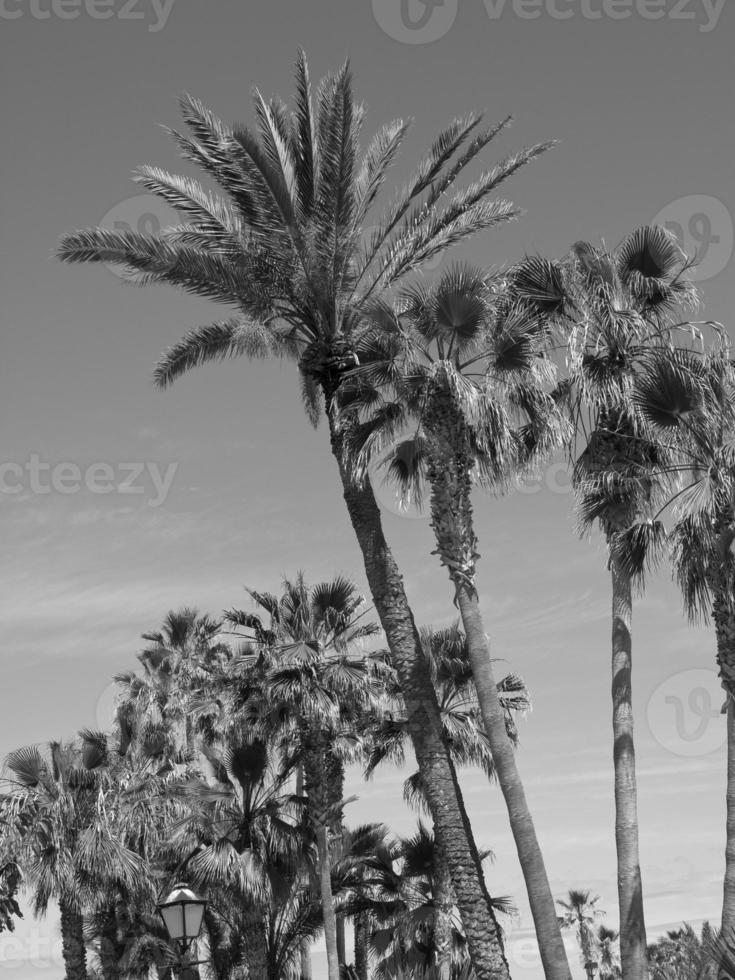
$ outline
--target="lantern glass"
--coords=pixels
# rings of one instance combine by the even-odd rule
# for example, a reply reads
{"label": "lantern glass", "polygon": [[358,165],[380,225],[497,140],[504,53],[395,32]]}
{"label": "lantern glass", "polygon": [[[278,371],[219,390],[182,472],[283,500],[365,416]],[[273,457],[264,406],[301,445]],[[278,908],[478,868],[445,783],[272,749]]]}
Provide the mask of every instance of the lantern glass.
{"label": "lantern glass", "polygon": [[204,901],[183,884],[177,884],[174,889],[160,906],[159,911],[165,927],[171,939],[181,943],[188,943],[197,938],[201,929],[205,905]]}

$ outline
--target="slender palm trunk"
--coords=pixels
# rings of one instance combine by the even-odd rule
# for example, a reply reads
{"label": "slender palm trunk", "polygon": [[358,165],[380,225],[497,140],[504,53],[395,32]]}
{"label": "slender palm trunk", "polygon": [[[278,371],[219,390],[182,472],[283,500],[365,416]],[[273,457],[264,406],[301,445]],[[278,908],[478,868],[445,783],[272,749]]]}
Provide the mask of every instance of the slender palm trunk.
{"label": "slender palm trunk", "polygon": [[62,951],[66,974],[66,980],[87,980],[86,951],[83,935],[83,919],[81,914],[72,908],[68,902],[60,901],[60,909],[62,944]]}
{"label": "slender palm trunk", "polygon": [[732,697],[728,697],[727,714],[727,779],[726,802],[727,809],[726,828],[726,861],[723,892],[723,903],[721,927],[722,933],[729,938],[735,937],[735,708]]}
{"label": "slender palm trunk", "polygon": [[735,938],[735,710],[733,698],[735,691],[735,605],[731,598],[730,576],[726,568],[719,567],[711,572],[709,582],[712,593],[713,618],[716,634],[718,666],[724,689],[727,693],[727,749],[726,836],[725,867],[721,927],[723,935]]}
{"label": "slender palm trunk", "polygon": [[329,846],[329,831],[326,823],[316,828],[316,832],[322,912],[327,956],[328,975],[329,980],[340,980],[340,964],[338,950],[338,931],[331,884],[331,876]]}
{"label": "slender palm trunk", "polygon": [[570,980],[571,975],[554,901],[532,818],[516,763],[514,749],[507,735],[503,710],[499,700],[488,644],[479,609],[477,593],[462,582],[457,588],[457,601],[466,637],[471,665],[484,725],[490,747],[496,774],[508,811],[510,823],[526,886],[545,976],[549,980]]}
{"label": "slender palm trunk", "polygon": [[[432,440],[427,469],[431,492],[431,520],[437,543],[436,553],[449,571],[466,638],[475,687],[499,785],[503,794],[518,855],[524,877],[546,980],[572,980],[557,914],[542,855],[516,763],[514,749],[507,735],[504,713],[499,700],[488,642],[480,612],[478,595],[474,582],[477,557],[477,541],[473,527],[471,496],[471,459],[461,451],[465,438],[461,421],[452,418],[451,405],[442,407],[437,398],[433,411],[442,435]],[[449,421],[456,421],[457,431],[448,432],[445,428]]]}
{"label": "slender palm trunk", "polygon": [[331,882],[330,819],[332,812],[331,793],[327,778],[328,756],[325,736],[319,728],[306,728],[308,743],[304,759],[304,775],[310,821],[315,833],[317,848],[317,871],[326,948],[329,980],[340,980],[340,963],[338,945],[338,928]]}
{"label": "slender palm trunk", "polygon": [[104,980],[120,980],[120,970],[121,950],[117,940],[117,917],[113,906],[105,915],[100,937],[99,950],[99,958]]}
{"label": "slender palm trunk", "polygon": [[347,964],[346,955],[346,929],[344,916],[338,913],[336,915],[336,926],[337,948],[338,960],[340,968]]}
{"label": "slender palm trunk", "polygon": [[450,870],[441,850],[435,840],[433,864],[434,940],[436,952],[437,980],[451,980],[452,950],[452,917],[453,901]]}
{"label": "slender palm trunk", "polygon": [[369,924],[367,913],[363,912],[357,914],[354,920],[354,962],[358,980],[369,980],[368,928]]}
{"label": "slender palm trunk", "polygon": [[369,482],[359,486],[350,476],[344,461],[342,432],[329,412],[332,450],[339,467],[345,502],[363,557],[369,587],[396,667],[407,712],[407,725],[422,778],[438,841],[445,851],[452,875],[452,882],[477,980],[499,980],[510,977],[501,937],[484,880],[480,859],[464,806],[456,772],[442,734],[441,717],[435,691],[424,662],[418,631],[406,597],[402,577],[383,534],[380,512]]}
{"label": "slender palm trunk", "polygon": [[[300,980],[312,980],[311,943],[309,939],[303,939],[300,944]],[[296,771],[296,785],[295,790],[297,797],[302,796],[304,791],[304,773],[302,765],[298,765]]]}
{"label": "slender palm trunk", "polygon": [[244,957],[247,965],[248,977],[259,978],[269,978],[269,961],[265,926],[261,916],[253,914],[243,930]]}
{"label": "slender palm trunk", "polygon": [[647,949],[639,855],[637,804],[632,699],[632,653],[631,630],[632,603],[630,578],[613,558],[611,562],[612,584],[612,683],[615,799],[615,826],[619,909],[620,915],[620,945],[623,980],[648,980]]}
{"label": "slender palm trunk", "polygon": [[584,963],[584,967],[587,980],[594,980],[596,968],[597,964],[593,960],[589,930],[581,915],[580,916],[578,926],[580,946]]}

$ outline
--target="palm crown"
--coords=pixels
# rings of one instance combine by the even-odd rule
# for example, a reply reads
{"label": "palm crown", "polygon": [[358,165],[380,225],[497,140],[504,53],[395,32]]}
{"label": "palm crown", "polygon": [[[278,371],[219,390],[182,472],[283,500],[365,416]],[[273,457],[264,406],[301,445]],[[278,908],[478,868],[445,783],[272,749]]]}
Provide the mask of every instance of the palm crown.
{"label": "palm crown", "polygon": [[278,98],[267,99],[254,91],[255,129],[224,124],[197,100],[185,95],[180,102],[187,133],[170,131],[184,158],[198,165],[225,195],[213,194],[195,179],[173,175],[153,166],[141,167],[135,179],[182,214],[187,222],[152,234],[96,228],[69,234],[60,242],[59,257],[69,262],[111,262],[121,265],[137,283],[166,283],[235,308],[235,316],[193,330],[163,356],[155,376],[162,386],[204,361],[237,355],[262,356],[277,354],[299,358],[308,407],[316,414],[319,386],[335,382],[362,310],[371,300],[446,249],[470,235],[516,217],[520,211],[509,202],[489,197],[506,178],[552,145],[545,142],[523,150],[482,173],[479,178],[458,191],[457,182],[468,166],[511,120],[483,130],[481,113],[459,118],[441,132],[408,181],[377,222],[369,217],[410,125],[398,119],[382,127],[360,155],[359,139],[364,113],[353,97],[349,65],[323,79],[313,101],[305,56],[300,54],[296,64],[296,87],[292,111]]}

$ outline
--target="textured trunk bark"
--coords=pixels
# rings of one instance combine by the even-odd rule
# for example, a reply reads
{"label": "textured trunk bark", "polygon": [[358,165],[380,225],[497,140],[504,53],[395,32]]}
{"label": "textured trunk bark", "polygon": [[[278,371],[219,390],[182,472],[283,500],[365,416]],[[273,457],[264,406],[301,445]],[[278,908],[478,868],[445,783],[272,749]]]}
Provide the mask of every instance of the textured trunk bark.
{"label": "textured trunk bark", "polygon": [[88,980],[86,961],[86,949],[83,936],[83,917],[66,902],[60,902],[60,910],[63,958],[66,972],[66,980]]}
{"label": "textured trunk bark", "polygon": [[320,886],[328,971],[329,980],[340,980],[340,964],[338,952],[337,923],[332,892],[329,847],[329,832],[326,824],[318,827],[316,831]]}
{"label": "textured trunk bark", "polygon": [[[300,944],[300,972],[299,976],[300,980],[312,980],[311,943],[309,939],[303,939]],[[298,765],[296,771],[296,782],[295,791],[298,798],[304,794],[304,773],[302,765]]]}
{"label": "textured trunk bark", "polygon": [[580,913],[578,924],[578,937],[584,963],[584,968],[587,980],[594,980],[597,964],[593,958],[591,945],[589,928],[587,924]]}
{"label": "textured trunk bark", "polygon": [[105,917],[100,937],[99,955],[100,963],[104,980],[120,980],[120,962],[122,953],[117,943],[117,917],[113,908]]}
{"label": "textured trunk bark", "polygon": [[478,594],[474,582],[477,557],[477,540],[473,529],[471,465],[473,459],[462,450],[467,441],[463,423],[453,412],[451,399],[438,393],[424,419],[431,434],[427,470],[430,485],[431,521],[437,544],[436,554],[449,571],[465,634],[478,701],[498,780],[509,815],[509,820],[525,882],[546,980],[572,980],[554,901],[532,819],[518,771],[513,747],[507,735],[504,713],[500,703],[487,639],[479,608]]}
{"label": "textured trunk bark", "polygon": [[726,841],[721,928],[724,935],[735,936],[735,710],[733,698],[735,691],[735,606],[731,598],[730,572],[724,563],[718,562],[711,570],[709,583],[712,594],[713,618],[716,632],[717,658],[720,676],[727,696],[727,764],[726,805]]}
{"label": "textured trunk bark", "polygon": [[488,644],[479,610],[477,593],[462,581],[457,587],[457,601],[466,637],[478,699],[498,781],[507,807],[511,827],[526,886],[545,976],[549,980],[572,980],[557,914],[542,855],[516,763],[514,749],[507,735],[503,710],[499,700]]}
{"label": "textured trunk bark", "polygon": [[344,466],[341,435],[330,412],[332,449],[339,467],[347,509],[362,553],[369,586],[398,673],[407,713],[407,725],[425,788],[437,839],[445,851],[452,875],[452,882],[477,980],[510,977],[498,926],[484,880],[479,856],[465,811],[455,770],[442,734],[441,718],[435,691],[424,662],[418,632],[406,596],[401,575],[383,534],[380,512],[370,485],[357,486]]}
{"label": "textured trunk bark", "polygon": [[452,922],[452,912],[454,904],[451,883],[451,873],[446,860],[437,842],[435,840],[433,877],[434,925],[434,941],[436,952],[437,980],[451,980],[453,927]]}
{"label": "textured trunk bark", "polygon": [[310,821],[315,833],[317,848],[317,874],[322,907],[322,912],[327,958],[329,980],[340,980],[340,963],[338,947],[338,929],[331,883],[330,818],[332,807],[332,792],[328,779],[328,747],[325,734],[316,727],[305,729],[306,745],[304,753],[304,777]]}
{"label": "textured trunk bark", "polygon": [[723,893],[723,903],[721,927],[723,934],[729,937],[735,936],[735,707],[731,696],[728,700],[727,715],[727,782],[726,799],[727,809],[726,832],[726,862]]}
{"label": "textured trunk bark", "polygon": [[639,855],[636,777],[632,702],[631,581],[612,559],[612,683],[615,797],[616,816],[615,821],[618,891],[620,919],[620,947],[623,980],[647,980],[648,972],[646,936]]}
{"label": "textured trunk bark", "polygon": [[363,912],[358,914],[354,920],[354,955],[355,969],[358,980],[369,980],[369,969],[368,934],[369,922],[367,914]]}
{"label": "textured trunk bark", "polygon": [[340,968],[346,964],[346,945],[345,922],[344,916],[337,914],[336,920],[337,951]]}
{"label": "textured trunk bark", "polygon": [[254,916],[243,932],[243,943],[249,978],[262,978],[270,980],[269,961],[265,927],[261,919]]}

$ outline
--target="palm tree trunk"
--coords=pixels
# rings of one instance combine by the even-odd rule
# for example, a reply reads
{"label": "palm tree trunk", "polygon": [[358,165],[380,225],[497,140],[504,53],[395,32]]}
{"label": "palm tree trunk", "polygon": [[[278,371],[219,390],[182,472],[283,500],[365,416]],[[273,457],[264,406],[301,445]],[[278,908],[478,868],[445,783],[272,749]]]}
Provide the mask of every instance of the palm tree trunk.
{"label": "palm tree trunk", "polygon": [[728,697],[727,716],[727,782],[726,801],[727,807],[726,830],[726,862],[723,892],[723,903],[721,927],[722,933],[729,938],[735,937],[735,708],[732,697]]}
{"label": "palm tree trunk", "polygon": [[340,980],[340,963],[338,945],[338,928],[331,882],[330,819],[332,812],[331,790],[328,783],[328,754],[323,733],[317,728],[306,728],[305,733],[308,741],[304,751],[304,775],[309,817],[315,832],[317,847],[317,870],[322,909],[322,915],[326,947],[329,980]]}
{"label": "palm tree trunk", "polygon": [[457,587],[457,601],[465,633],[479,703],[497,778],[506,803],[511,827],[526,886],[545,976],[549,980],[572,980],[554,901],[532,818],[516,763],[513,747],[507,735],[503,710],[499,700],[488,644],[480,614],[477,593],[462,581]]}
{"label": "palm tree trunk", "polygon": [[634,739],[633,735],[631,618],[632,614],[631,580],[613,557],[611,561],[612,585],[612,679],[615,803],[616,814],[615,827],[617,858],[621,965],[624,980],[647,980],[648,974],[646,933],[644,916],[639,851]]}
{"label": "palm tree trunk", "polygon": [[60,910],[63,958],[66,972],[66,980],[87,980],[86,951],[83,935],[83,919],[81,914],[72,908],[69,903],[62,901],[60,905]]}
{"label": "palm tree trunk", "polygon": [[120,963],[121,957],[117,939],[117,915],[113,906],[105,915],[100,936],[99,953],[100,963],[104,980],[120,980]]}
{"label": "palm tree trunk", "polygon": [[329,845],[329,831],[325,823],[317,827],[316,832],[322,911],[327,957],[328,974],[329,980],[340,980],[340,964],[338,952],[337,922],[331,885],[331,875]]}
{"label": "palm tree trunk", "polygon": [[453,898],[452,894],[450,870],[441,850],[435,840],[434,855],[433,881],[434,923],[434,943],[436,951],[437,980],[451,980],[453,926],[452,921]]}
{"label": "palm tree trunk", "polygon": [[354,959],[355,969],[358,980],[369,980],[368,930],[368,918],[367,913],[362,912],[357,914],[354,920]]}
{"label": "palm tree trunk", "polygon": [[249,978],[270,978],[268,951],[265,926],[260,916],[253,915],[243,931],[243,945]]}
{"label": "palm tree trunk", "polygon": [[[437,555],[448,570],[455,589],[455,598],[463,625],[477,696],[497,778],[508,810],[510,824],[524,877],[546,980],[572,980],[554,901],[532,819],[516,764],[514,750],[507,735],[504,713],[500,703],[487,640],[479,608],[479,597],[474,584],[477,540],[474,533],[471,498],[471,459],[456,449],[464,444],[463,431],[440,436],[430,449],[427,472],[431,490],[431,521],[437,543]],[[449,414],[436,404],[441,425],[446,425]]]}
{"label": "palm tree trunk", "polygon": [[709,583],[712,594],[712,611],[716,634],[718,667],[723,686],[727,694],[727,737],[726,846],[721,929],[724,936],[735,937],[735,710],[733,698],[735,694],[735,609],[730,598],[730,575],[727,569],[719,566],[710,570]]}
{"label": "palm tree trunk", "polygon": [[597,964],[593,961],[589,930],[581,914],[580,915],[578,925],[579,941],[583,959],[585,972],[587,980],[594,980],[596,967]]}
{"label": "palm tree trunk", "polygon": [[[300,980],[312,980],[311,947],[311,942],[307,939],[303,939],[300,944]],[[301,797],[304,792],[304,774],[303,765],[299,764],[296,769],[296,784],[295,791],[297,797]]]}
{"label": "palm tree trunk", "polygon": [[345,922],[344,916],[338,913],[336,916],[336,928],[337,946],[338,960],[340,968],[346,964],[346,945]]}
{"label": "palm tree trunk", "polygon": [[485,883],[479,856],[465,809],[455,769],[442,734],[442,724],[436,694],[423,659],[418,631],[406,597],[402,577],[383,534],[380,512],[369,482],[359,486],[350,476],[343,458],[343,435],[332,413],[328,411],[333,455],[338,463],[346,505],[363,557],[369,587],[396,667],[407,712],[407,723],[438,841],[445,851],[452,875],[452,882],[477,980],[501,980],[510,976],[501,937]]}

